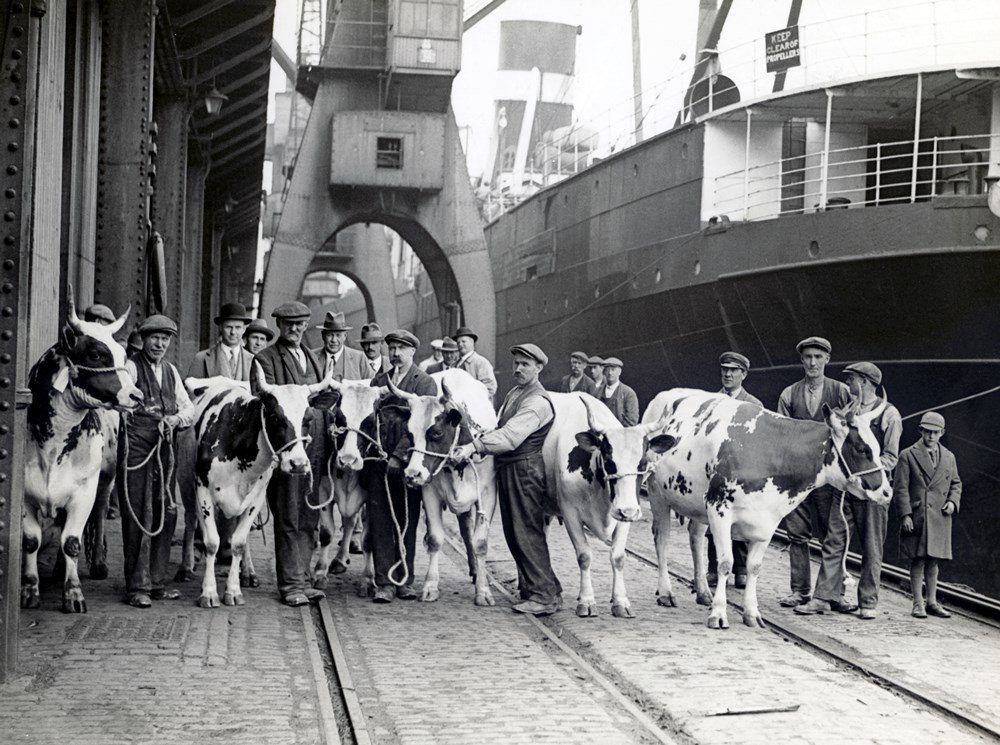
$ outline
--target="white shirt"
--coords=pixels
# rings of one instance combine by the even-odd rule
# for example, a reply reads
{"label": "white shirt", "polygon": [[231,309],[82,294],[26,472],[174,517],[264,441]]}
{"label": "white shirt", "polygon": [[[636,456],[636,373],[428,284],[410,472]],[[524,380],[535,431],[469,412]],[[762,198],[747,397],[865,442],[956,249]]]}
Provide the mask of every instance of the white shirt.
{"label": "white shirt", "polygon": [[334,368],[339,362],[340,359],[343,355],[344,349],[343,347],[335,354],[326,353],[326,364],[324,377],[330,377]]}
{"label": "white shirt", "polygon": [[605,398],[609,398],[613,395],[617,388],[620,383],[620,381],[612,385],[608,385],[604,388],[603,397]]}
{"label": "white shirt", "polygon": [[[195,407],[181,381],[181,376],[175,366],[173,369],[175,382],[174,395],[178,410],[176,415],[179,421],[178,426],[182,428],[190,426],[194,420]],[[154,376],[158,384],[162,386],[163,367],[172,363],[162,361],[156,364],[149,363],[152,368]],[[135,383],[138,377],[135,360],[127,359],[125,365],[126,370]]]}

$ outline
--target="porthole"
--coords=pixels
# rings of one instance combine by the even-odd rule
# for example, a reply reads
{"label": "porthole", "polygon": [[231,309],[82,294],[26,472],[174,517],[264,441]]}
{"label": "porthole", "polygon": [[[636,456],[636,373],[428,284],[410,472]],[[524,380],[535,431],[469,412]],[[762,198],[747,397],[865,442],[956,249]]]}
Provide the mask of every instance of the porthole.
{"label": "porthole", "polygon": [[816,240],[810,241],[808,248],[808,253],[811,258],[815,258],[819,256],[820,250],[819,243]]}

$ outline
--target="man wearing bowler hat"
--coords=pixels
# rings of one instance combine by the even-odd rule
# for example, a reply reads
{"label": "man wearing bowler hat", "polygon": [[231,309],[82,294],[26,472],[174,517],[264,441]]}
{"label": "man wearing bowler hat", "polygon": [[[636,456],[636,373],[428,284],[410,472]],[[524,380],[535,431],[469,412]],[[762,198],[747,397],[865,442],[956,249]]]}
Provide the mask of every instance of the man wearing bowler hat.
{"label": "man wearing bowler hat", "polygon": [[[851,401],[850,390],[845,384],[825,377],[825,367],[829,363],[832,346],[825,338],[813,336],[802,340],[796,346],[804,372],[803,379],[785,388],[779,398],[777,410],[780,414],[801,420],[824,421],[823,404],[833,409],[845,408]],[[827,485],[814,490],[783,520],[789,540],[790,579],[792,593],[779,601],[783,607],[795,607],[808,602],[812,596],[811,568],[808,542],[814,534],[821,540],[826,536],[828,518],[834,497],[839,495],[836,489]],[[850,612],[855,608],[843,601],[838,601],[835,610]]]}
{"label": "man wearing bowler hat", "polygon": [[496,396],[497,384],[492,364],[484,357],[475,351],[475,344],[479,337],[468,327],[463,326],[456,330],[454,337],[460,351],[460,357],[456,366],[465,371],[484,384],[490,393],[491,399]]}
{"label": "man wearing bowler hat", "polygon": [[128,462],[118,464],[125,477],[115,480],[123,513],[122,522],[126,600],[132,607],[149,608],[152,600],[178,598],[179,592],[165,587],[171,544],[176,522],[176,510],[172,497],[174,484],[165,481],[175,470],[174,432],[192,425],[194,415],[194,407],[183,385],[177,368],[163,358],[177,333],[174,320],[162,315],[154,315],[145,319],[138,327],[143,343],[142,351],[126,361],[125,368],[143,394],[143,404],[127,415]]}
{"label": "man wearing bowler hat", "polygon": [[[821,563],[812,600],[795,608],[795,612],[801,614],[823,613],[828,606],[834,607],[840,600],[840,589],[843,585],[843,557],[848,548],[848,535],[856,535],[860,539],[862,560],[857,591],[860,619],[875,620],[889,505],[880,505],[850,493],[850,485],[843,497],[842,515],[840,499],[833,499],[828,520],[828,531],[823,541]],[[845,367],[844,372],[859,414],[868,413],[882,404],[876,389],[882,382],[882,371],[871,362],[858,362]],[[881,464],[887,474],[892,474],[897,462],[902,428],[901,416],[895,406],[886,403],[884,410],[871,424],[871,429],[881,447]]]}
{"label": "man wearing bowler hat", "polygon": [[[367,511],[368,531],[366,537],[373,554],[375,576],[374,603],[389,603],[396,597],[405,600],[416,599],[416,592],[413,587],[414,557],[422,494],[421,489],[408,487],[404,480],[403,471],[412,443],[407,427],[408,406],[405,400],[391,395],[381,400],[377,414],[379,445],[388,458],[368,460],[363,473],[368,489]],[[385,336],[392,369],[382,371],[372,379],[371,385],[386,388],[391,382],[398,390],[423,396],[437,395],[437,385],[429,375],[414,364],[415,353],[420,344],[419,339],[409,331],[398,329]],[[379,455],[373,447],[369,446],[368,457]]]}
{"label": "man wearing bowler hat", "polygon": [[538,616],[552,615],[561,607],[561,585],[551,565],[546,537],[546,515],[558,514],[555,498],[548,488],[542,450],[545,439],[554,422],[554,409],[548,394],[537,378],[549,360],[539,347],[531,343],[512,346],[514,386],[507,395],[500,409],[497,429],[455,449],[455,460],[466,460],[475,453],[494,455],[502,522],[506,541],[517,566],[520,601],[513,606],[513,611]]}
{"label": "man wearing bowler hat", "polygon": [[381,352],[384,339],[378,323],[373,321],[363,325],[359,342],[366,359],[365,379],[372,379],[381,371],[390,369],[389,358]]}
{"label": "man wearing bowler hat", "polygon": [[633,426],[639,423],[639,409],[637,395],[633,389],[619,380],[624,363],[616,357],[610,357],[603,360],[604,381],[597,389],[595,396],[601,401],[606,404],[621,424],[625,427]]}
{"label": "man wearing bowler hat", "polygon": [[[320,590],[312,587],[309,574],[314,531],[318,523],[318,511],[309,507],[305,501],[311,497],[309,490],[311,478],[309,474],[288,474],[276,469],[267,488],[267,501],[273,515],[276,568],[278,588],[284,603],[291,606],[300,606],[326,595]],[[275,343],[257,354],[255,360],[260,366],[266,381],[276,385],[299,384],[305,386],[323,381],[323,366],[313,353],[301,344],[311,316],[309,308],[301,302],[291,301],[279,305],[272,313],[278,327],[279,337]],[[326,436],[323,416],[319,410],[315,410],[306,434],[312,438],[306,448],[313,475],[322,473],[322,453]],[[253,390],[257,390],[256,374],[250,379]]]}
{"label": "man wearing bowler hat", "polygon": [[251,355],[255,355],[262,350],[273,340],[275,335],[274,331],[270,329],[265,319],[258,318],[252,320],[248,323],[244,332],[244,347]]}
{"label": "man wearing bowler hat", "polygon": [[577,351],[572,353],[569,358],[570,374],[562,378],[559,388],[559,392],[567,392],[578,391],[594,395],[596,391],[596,385],[592,379],[585,375],[584,371],[589,359],[586,353]]}

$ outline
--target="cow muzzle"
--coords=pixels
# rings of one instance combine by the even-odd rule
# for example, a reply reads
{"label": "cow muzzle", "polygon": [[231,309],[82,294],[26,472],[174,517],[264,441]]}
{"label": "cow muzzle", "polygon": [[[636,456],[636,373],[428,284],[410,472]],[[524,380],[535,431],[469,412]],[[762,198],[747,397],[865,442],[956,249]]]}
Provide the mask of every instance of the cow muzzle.
{"label": "cow muzzle", "polygon": [[361,470],[363,463],[359,453],[351,452],[340,452],[337,456],[337,464],[339,468],[358,471]]}
{"label": "cow muzzle", "polygon": [[634,507],[614,508],[611,514],[614,519],[620,522],[634,522],[640,519],[642,515],[641,507],[636,506]]}
{"label": "cow muzzle", "polygon": [[408,486],[413,487],[422,487],[426,485],[429,480],[429,472],[424,468],[416,468],[408,467],[404,472],[404,477]]}

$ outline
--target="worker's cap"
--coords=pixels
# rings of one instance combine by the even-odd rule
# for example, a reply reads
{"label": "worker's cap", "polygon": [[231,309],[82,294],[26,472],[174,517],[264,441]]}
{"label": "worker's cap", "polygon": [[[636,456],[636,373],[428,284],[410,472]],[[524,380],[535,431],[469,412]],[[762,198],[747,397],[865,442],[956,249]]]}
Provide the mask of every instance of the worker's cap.
{"label": "worker's cap", "polygon": [[604,367],[613,367],[623,368],[623,362],[618,358],[614,357],[605,358],[602,364]]}
{"label": "worker's cap", "polygon": [[273,310],[271,314],[275,319],[288,321],[303,320],[308,320],[311,316],[311,310],[304,304],[297,301],[290,301],[280,305]]}
{"label": "worker's cap", "polygon": [[602,365],[604,362],[604,360],[598,356],[595,355],[586,360],[589,365]]}
{"label": "worker's cap", "polygon": [[84,312],[83,321],[98,322],[102,321],[108,323],[113,323],[117,320],[114,314],[108,306],[101,304],[95,304],[86,308]]}
{"label": "worker's cap", "polygon": [[869,362],[859,362],[847,366],[843,369],[845,374],[855,374],[868,379],[875,385],[879,385],[882,380],[882,372],[877,366]]}
{"label": "worker's cap", "polygon": [[828,354],[832,352],[832,345],[828,340],[822,337],[814,336],[801,340],[796,346],[796,350],[801,354],[803,349],[811,347],[820,349]]}
{"label": "worker's cap", "polygon": [[719,362],[721,367],[729,367],[738,368],[747,373],[750,368],[750,360],[745,356],[736,352],[728,351],[720,355]]}
{"label": "worker's cap", "polygon": [[942,431],[945,427],[945,420],[943,416],[936,412],[928,412],[923,414],[920,420],[919,425],[920,428],[934,431]]}
{"label": "worker's cap", "polygon": [[570,354],[570,359],[577,359],[585,364],[589,364],[589,357],[585,352],[577,351]]}
{"label": "worker's cap", "polygon": [[547,355],[535,344],[528,343],[511,346],[509,350],[512,355],[521,354],[530,358],[543,365],[547,365],[548,361]]}
{"label": "worker's cap", "polygon": [[172,335],[178,335],[178,328],[175,322],[171,319],[164,315],[157,314],[149,317],[142,321],[138,328],[139,333],[144,337],[152,333],[166,333]]}
{"label": "worker's cap", "polygon": [[420,346],[420,339],[410,332],[404,329],[398,329],[386,334],[385,341],[387,345],[395,343],[402,344],[415,348]]}
{"label": "worker's cap", "polygon": [[268,341],[272,340],[276,333],[268,326],[265,319],[258,318],[250,321],[247,325],[243,334],[244,338],[253,333],[259,333],[265,335]]}

